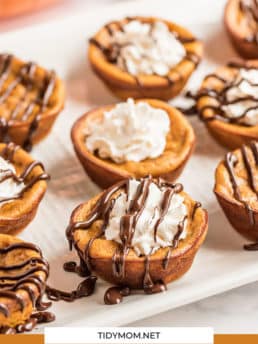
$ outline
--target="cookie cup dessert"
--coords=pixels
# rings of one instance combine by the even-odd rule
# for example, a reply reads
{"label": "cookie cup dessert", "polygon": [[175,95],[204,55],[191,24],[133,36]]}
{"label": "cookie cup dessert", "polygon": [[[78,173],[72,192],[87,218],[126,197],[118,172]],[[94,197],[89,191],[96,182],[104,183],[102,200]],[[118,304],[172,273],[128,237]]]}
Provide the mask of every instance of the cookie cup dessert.
{"label": "cookie cup dessert", "polygon": [[108,187],[116,182],[128,177],[140,178],[149,175],[156,177],[161,177],[169,181],[174,181],[181,173],[195,146],[195,137],[193,129],[180,111],[161,101],[152,99],[146,99],[135,101],[131,99],[124,103],[102,107],[92,110],[77,120],[72,129],[71,136],[75,151],[85,171],[95,183],[102,187]]}
{"label": "cookie cup dessert", "polygon": [[[27,243],[13,236],[0,234],[0,278],[1,282],[0,287],[0,333],[5,334],[29,331],[36,325],[39,318],[39,313],[35,314],[35,311],[41,311],[49,307],[51,303],[43,303],[42,298],[49,272],[49,267],[47,262],[43,257],[39,248],[31,243]],[[53,321],[53,316],[48,312],[48,321]],[[41,321],[44,316],[42,317],[43,313],[41,313]]]}
{"label": "cookie cup dessert", "polygon": [[112,22],[106,25],[97,32],[95,36],[90,39],[88,54],[89,61],[94,71],[111,91],[118,97],[125,100],[129,97],[136,98],[155,98],[165,100],[175,97],[182,89],[200,61],[202,54],[202,43],[193,36],[187,29],[166,20],[153,17],[128,17],[121,20]]}
{"label": "cookie cup dessert", "polygon": [[258,17],[257,16],[258,5],[257,5],[256,1],[244,0],[228,0],[226,7],[225,6],[224,20],[226,28],[232,43],[237,52],[243,57],[247,59],[258,59],[258,44],[257,35],[258,31],[257,22]]}
{"label": "cookie cup dessert", "polygon": [[76,208],[72,214],[70,224],[67,230],[67,236],[70,244],[74,246],[80,258],[84,261],[90,272],[95,273],[105,280],[113,284],[131,289],[142,289],[148,294],[166,290],[166,284],[182,276],[191,266],[195,255],[206,236],[208,225],[208,218],[206,210],[202,209],[200,204],[192,200],[182,189],[182,184],[170,184],[162,180],[155,180],[149,177],[139,180],[131,179],[120,182],[94,198]]}
{"label": "cookie cup dessert", "polygon": [[45,138],[49,133],[59,113],[63,110],[65,94],[63,82],[59,79],[54,71],[49,71],[39,66],[33,62],[25,62],[14,56],[9,54],[1,54],[0,57],[0,121],[0,138],[2,142],[13,142],[23,147],[25,150],[30,151],[33,145]]}
{"label": "cookie cup dessert", "polygon": [[45,172],[44,167],[40,162],[35,160],[26,152],[18,146],[12,143],[6,144],[0,143],[0,233],[9,234],[16,234],[21,231],[32,221],[36,214],[39,205],[46,191],[47,185],[46,180],[49,180],[49,175]]}
{"label": "cookie cup dessert", "polygon": [[258,139],[258,99],[256,95],[258,89],[257,85],[258,79],[258,61],[254,60],[252,61],[231,61],[228,65],[220,67],[213,73],[206,76],[196,96],[196,104],[197,110],[201,119],[205,124],[210,133],[218,143],[230,149],[235,149],[251,141]]}
{"label": "cookie cup dessert", "polygon": [[258,240],[258,206],[257,197],[258,191],[256,183],[258,174],[258,150],[257,142],[253,141],[247,145],[244,145],[240,148],[227,154],[224,160],[220,162],[216,170],[214,191],[219,202],[224,212],[232,226],[242,235],[248,239],[257,242]]}

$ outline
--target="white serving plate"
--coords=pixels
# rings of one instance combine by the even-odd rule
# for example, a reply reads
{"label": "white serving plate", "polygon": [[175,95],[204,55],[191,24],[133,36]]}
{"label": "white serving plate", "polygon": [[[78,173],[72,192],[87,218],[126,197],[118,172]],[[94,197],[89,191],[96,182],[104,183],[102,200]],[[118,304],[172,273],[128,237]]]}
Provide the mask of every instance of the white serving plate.
{"label": "white serving plate", "polygon": [[[74,207],[96,194],[98,189],[85,174],[75,156],[70,139],[70,128],[74,121],[90,108],[116,101],[91,71],[86,60],[86,43],[91,34],[107,21],[127,15],[143,14],[161,16],[178,22],[188,27],[205,42],[205,60],[189,83],[192,89],[198,84],[207,71],[212,71],[217,64],[224,63],[234,55],[223,29],[221,22],[224,1],[189,0],[139,1],[125,2],[80,14],[69,18],[1,35],[0,40],[1,51],[13,52],[26,60],[34,60],[44,66],[55,69],[67,83],[67,98],[66,107],[58,119],[50,136],[33,150],[33,155],[43,161],[52,178],[46,195],[32,224],[21,234],[22,238],[38,244],[50,262],[51,272],[49,284],[69,291],[75,288],[81,279],[73,274],[66,273],[61,269],[64,262],[77,256],[74,252],[69,253],[64,233],[69,220],[70,214]],[[201,122],[196,118],[191,118],[198,139],[197,148],[180,179],[185,186],[185,190],[198,200],[208,209],[210,216],[209,234],[206,241],[196,258],[192,268],[183,278],[169,285],[168,291],[164,294],[147,296],[137,295],[126,298],[122,304],[117,306],[107,306],[103,304],[103,294],[108,285],[103,282],[98,282],[97,291],[93,296],[79,300],[73,303],[57,302],[52,308],[57,317],[55,326],[83,325],[88,326],[110,326],[123,325],[230,289],[257,280],[258,262],[256,253],[243,251],[242,246],[245,241],[231,228],[219,207],[212,191],[215,167],[225,153],[209,136]]]}

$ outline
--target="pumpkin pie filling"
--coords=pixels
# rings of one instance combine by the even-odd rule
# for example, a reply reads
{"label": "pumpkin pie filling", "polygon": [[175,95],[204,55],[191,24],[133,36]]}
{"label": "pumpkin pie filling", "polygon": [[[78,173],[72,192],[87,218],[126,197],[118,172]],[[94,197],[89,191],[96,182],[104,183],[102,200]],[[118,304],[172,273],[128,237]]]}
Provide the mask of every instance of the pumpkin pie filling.
{"label": "pumpkin pie filling", "polygon": [[57,116],[64,106],[64,88],[63,84],[54,71],[47,71],[33,62],[26,63],[10,54],[0,54],[0,135],[1,141],[6,143],[11,142],[18,144],[28,151],[32,150],[32,145],[45,137],[49,132]]}
{"label": "pumpkin pie filling", "polygon": [[181,90],[192,73],[196,68],[200,61],[202,54],[202,44],[187,30],[173,23],[161,19],[150,17],[128,17],[120,21],[114,21],[104,26],[95,36],[90,39],[89,52],[89,60],[95,72],[118,97],[125,99],[129,97],[138,98],[150,97],[167,100],[177,95]]}
{"label": "pumpkin pie filling", "polygon": [[76,208],[72,215],[71,220],[66,232],[70,247],[74,246],[77,251],[81,261],[81,265],[84,271],[88,270],[88,274],[95,273],[105,280],[117,286],[107,290],[104,299],[105,303],[112,304],[121,302],[123,297],[129,295],[131,289],[141,289],[147,294],[164,291],[167,283],[183,275],[191,267],[195,254],[206,236],[207,230],[207,212],[201,208],[200,203],[194,201],[184,192],[181,184],[172,184],[160,179],[156,180],[149,177],[137,180],[133,179],[123,180],[89,201]]}
{"label": "pumpkin pie filling", "polygon": [[81,117],[74,125],[72,129],[72,139],[76,153],[85,170],[95,183],[103,187],[107,187],[122,179],[130,177],[139,178],[149,175],[156,177],[163,177],[168,180],[173,181],[178,177],[191,154],[195,143],[195,136],[192,128],[188,122],[178,110],[161,101],[149,99],[135,101],[130,100],[125,103],[98,108]]}

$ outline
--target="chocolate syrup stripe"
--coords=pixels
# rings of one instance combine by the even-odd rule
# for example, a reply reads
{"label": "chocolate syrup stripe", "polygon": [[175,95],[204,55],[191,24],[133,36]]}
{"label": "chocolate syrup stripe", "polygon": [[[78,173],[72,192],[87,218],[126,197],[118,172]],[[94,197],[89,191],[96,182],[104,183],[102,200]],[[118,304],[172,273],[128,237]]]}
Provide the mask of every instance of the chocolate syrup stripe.
{"label": "chocolate syrup stripe", "polygon": [[[247,82],[251,86],[258,87],[258,84],[242,78],[236,83],[235,80],[230,81],[218,75],[213,73],[206,76],[204,80],[211,78],[215,78],[225,85],[220,91],[209,88],[205,88],[200,91],[195,95],[188,95],[192,98],[197,102],[203,97],[208,97],[212,98],[217,101],[217,105],[206,105],[198,110],[200,117],[203,121],[208,121],[216,119],[222,121],[230,123],[239,123],[250,111],[258,109],[258,97],[248,95],[229,101],[227,98],[227,93],[232,89],[239,86],[243,81]],[[235,104],[245,101],[251,101],[255,104],[250,105],[239,117],[235,118],[228,117],[226,112],[221,107],[224,106]],[[232,62],[227,65],[233,68],[238,68],[253,69],[255,68],[247,65],[249,64],[238,62]],[[212,116],[208,117],[204,116],[205,111],[209,109],[215,112]],[[243,125],[248,126],[248,124],[242,123],[240,124]],[[195,111],[192,108],[191,113]]]}
{"label": "chocolate syrup stripe", "polygon": [[[118,45],[117,43],[112,45],[108,46],[103,45],[100,41],[94,38],[90,38],[89,42],[97,47],[105,56],[110,63],[115,64],[117,61],[119,54],[119,52],[123,46]],[[118,21],[105,24],[105,28],[110,36],[112,36],[114,32],[112,26],[116,24],[116,29],[123,31],[123,25]],[[185,59],[191,62],[196,66],[200,63],[200,56],[196,55],[194,52],[188,51],[185,57]],[[177,32],[173,32],[177,39],[183,44],[188,44],[196,42],[198,40],[194,37],[188,37],[180,36]],[[166,79],[168,86],[170,86],[176,81],[169,76],[171,75],[167,75],[163,77],[154,73],[152,75],[156,75]],[[139,77],[134,75],[135,80],[139,87],[144,87]],[[137,19],[136,17],[127,17],[127,22],[132,20]],[[125,69],[128,73],[128,71],[126,63],[123,63]],[[182,76],[179,72],[179,80]]]}
{"label": "chocolate syrup stripe", "polygon": [[13,55],[2,54],[0,57],[0,61],[2,61],[2,69],[0,69],[0,105],[7,100],[7,99],[21,82],[26,88],[24,93],[10,113],[9,118],[7,119],[2,117],[0,121],[1,133],[1,141],[6,142],[10,142],[9,134],[8,132],[13,120],[26,121],[32,116],[35,106],[38,105],[40,110],[34,116],[31,121],[26,139],[23,145],[23,149],[30,150],[32,146],[32,138],[34,133],[38,127],[38,123],[41,117],[41,116],[49,102],[51,96],[54,90],[56,80],[56,76],[54,72],[51,72],[46,75],[44,89],[37,97],[28,104],[20,118],[16,118],[21,111],[22,105],[33,85],[33,79],[37,66],[34,62],[30,62],[22,66],[17,76],[8,86],[4,91],[3,89],[3,85],[10,75],[12,66],[13,59]]}
{"label": "chocolate syrup stripe", "polygon": [[[152,182],[156,183],[158,187],[167,187],[168,189],[164,191],[164,196],[161,202],[161,212],[160,217],[157,221],[155,229],[156,231],[168,211],[170,202],[174,194],[181,192],[183,188],[181,184],[173,184],[164,182],[161,180],[155,181],[150,176],[141,180],[136,190],[134,197],[130,202],[125,215],[121,217],[120,226],[120,239],[122,244],[116,250],[112,258],[112,266],[114,276],[122,281],[125,276],[125,265],[126,257],[131,247],[138,220],[144,209],[149,193],[149,188]],[[109,222],[109,217],[114,204],[112,197],[119,189],[125,188],[128,197],[129,180],[125,180],[105,191],[98,201],[86,220],[81,222],[71,222],[67,230],[67,237],[71,247],[73,240],[73,233],[77,230],[88,230],[94,221],[102,219],[103,221],[102,231],[90,240],[86,246],[85,251],[83,255],[83,259],[86,264],[89,271],[91,271],[90,258],[90,248],[96,239],[103,235]],[[163,291],[166,287],[162,281],[156,283],[152,283],[149,268],[149,255],[145,260],[145,274],[143,282],[143,288],[146,293],[151,293]],[[178,225],[178,230],[168,253],[163,263],[165,269],[168,265],[172,249],[176,248],[183,230],[186,217]],[[117,289],[107,291],[105,295],[105,299],[107,303],[112,304],[116,298],[120,303],[124,295]],[[201,205],[197,202],[192,214],[193,218],[197,209]]]}
{"label": "chocolate syrup stripe", "polygon": [[[0,298],[5,298],[14,300],[19,306],[22,312],[24,310],[25,304],[25,300],[16,292],[19,290],[23,290],[27,292],[34,307],[41,309],[48,305],[44,305],[41,300],[45,289],[45,282],[38,273],[43,272],[47,279],[49,272],[49,266],[46,260],[42,256],[41,250],[33,244],[21,242],[22,243],[16,243],[0,249],[0,255],[7,255],[11,252],[17,250],[34,250],[40,257],[31,257],[20,263],[6,266],[0,266],[0,271],[13,272],[13,273],[6,275],[0,274]],[[5,317],[9,316],[10,312],[6,304],[0,301],[0,311]],[[31,285],[34,285],[38,291],[39,296],[37,297]],[[19,269],[24,269],[26,266],[26,270],[21,273],[14,273]]]}
{"label": "chocolate syrup stripe", "polygon": [[[248,202],[244,200],[242,196],[240,191],[238,182],[234,171],[235,167],[239,162],[236,156],[232,153],[227,153],[225,160],[225,165],[228,171],[233,190],[234,196],[238,201],[244,205],[248,213],[249,217],[250,224],[253,228],[255,224],[255,219],[254,212]],[[253,170],[251,162],[249,156],[247,152],[247,146],[243,146],[241,149],[241,152],[244,166],[246,170],[248,178],[248,184],[250,188],[256,195],[258,197],[257,189],[255,183],[255,173]],[[257,143],[252,142],[249,146],[254,158],[257,168],[257,160],[258,154]]]}

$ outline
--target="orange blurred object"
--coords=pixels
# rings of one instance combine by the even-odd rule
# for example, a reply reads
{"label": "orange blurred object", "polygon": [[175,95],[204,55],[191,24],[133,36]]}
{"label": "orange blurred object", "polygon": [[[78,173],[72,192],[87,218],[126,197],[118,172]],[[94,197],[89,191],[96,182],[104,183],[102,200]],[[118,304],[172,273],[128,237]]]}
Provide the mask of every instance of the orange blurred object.
{"label": "orange blurred object", "polygon": [[20,15],[27,13],[34,12],[38,10],[42,9],[52,4],[56,3],[61,0],[0,0],[0,18],[3,18],[2,19]]}

